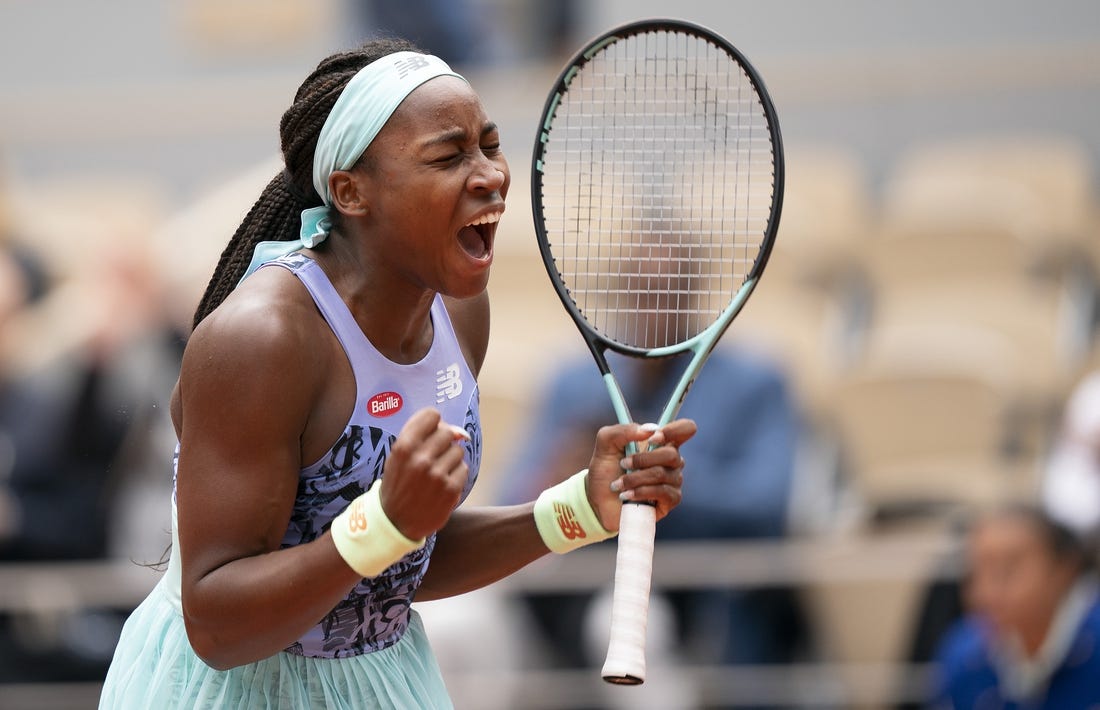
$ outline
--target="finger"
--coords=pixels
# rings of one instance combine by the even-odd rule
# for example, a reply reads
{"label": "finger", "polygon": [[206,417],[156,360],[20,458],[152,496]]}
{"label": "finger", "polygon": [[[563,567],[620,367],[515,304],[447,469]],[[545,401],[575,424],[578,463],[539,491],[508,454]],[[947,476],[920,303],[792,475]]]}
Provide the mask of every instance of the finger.
{"label": "finger", "polygon": [[460,475],[464,478],[466,474],[465,467],[465,447],[458,444],[471,439],[470,435],[462,428],[440,421],[435,432],[431,436],[431,448],[436,457],[436,468],[440,474],[450,477]]}
{"label": "finger", "polygon": [[630,472],[617,479],[612,485],[612,491],[623,492],[649,486],[657,486],[670,485],[676,487],[681,487],[683,482],[683,467],[653,467]]}
{"label": "finger", "polygon": [[466,475],[466,467],[463,448],[458,446],[448,445],[446,449],[436,458],[433,468],[436,474],[448,478],[460,477],[464,479]]}
{"label": "finger", "polygon": [[436,432],[408,458],[408,470],[420,472],[422,482],[434,481],[442,483],[459,476],[464,476],[465,461],[463,448],[452,445],[447,438],[440,436],[440,432]]}
{"label": "finger", "polygon": [[[459,442],[470,440],[470,435],[462,428],[446,423],[440,418],[434,418],[436,421],[434,430],[425,431],[419,445],[423,450],[433,457],[438,457],[449,449],[458,449],[460,454],[464,451],[464,447],[453,445]],[[415,428],[414,433],[420,430]]]}
{"label": "finger", "polygon": [[453,437],[453,442],[468,441],[466,442],[472,441],[471,434],[461,427],[453,425],[448,425]]}
{"label": "finger", "polygon": [[677,450],[671,447],[666,447],[666,451],[675,453],[675,457],[666,465],[643,466],[625,473],[613,481],[610,485],[611,490],[619,495],[620,499],[624,501],[639,499],[635,493],[625,496],[621,494],[650,486],[670,486],[680,489],[683,484],[684,461],[679,455]]}
{"label": "finger", "polygon": [[430,437],[446,444],[452,444],[456,442],[471,440],[470,434],[460,427],[448,423],[440,419],[437,423],[433,432],[424,438]]}
{"label": "finger", "polygon": [[412,442],[423,441],[439,428],[441,420],[441,413],[434,408],[426,407],[415,412],[407,421],[399,433],[398,440],[406,440]]}
{"label": "finger", "polygon": [[659,428],[653,424],[632,424],[619,424],[602,427],[597,434],[597,444],[606,450],[608,449],[620,451],[625,451],[627,445],[647,440],[653,436]]}
{"label": "finger", "polygon": [[415,413],[402,429],[391,450],[391,457],[412,470],[418,470],[436,477],[451,477],[458,466],[464,465],[465,447],[455,445],[455,441],[461,441],[458,428],[442,422],[438,412],[430,408],[426,408]]}
{"label": "finger", "polygon": [[657,448],[640,451],[622,458],[619,466],[625,471],[630,471],[653,467],[683,468],[683,459],[678,448],[672,445],[665,445]]}
{"label": "finger", "polygon": [[665,442],[676,446],[680,446],[694,436],[697,430],[697,425],[693,420],[687,419],[680,419],[669,423],[662,427],[659,433],[663,436]]}
{"label": "finger", "polygon": [[624,491],[618,496],[623,503],[634,502],[651,503],[657,505],[659,509],[666,510],[673,508],[682,501],[682,492],[680,488],[672,485],[647,485]]}
{"label": "finger", "polygon": [[398,466],[409,464],[426,471],[430,466],[431,461],[444,444],[434,445],[430,443],[430,438],[437,433],[440,419],[439,411],[426,407],[414,413],[401,429],[390,450],[390,459]]}
{"label": "finger", "polygon": [[660,426],[654,423],[647,423],[640,426],[644,430],[650,430],[651,434],[643,446],[637,448],[644,450],[650,448],[656,448],[665,444],[665,435]]}

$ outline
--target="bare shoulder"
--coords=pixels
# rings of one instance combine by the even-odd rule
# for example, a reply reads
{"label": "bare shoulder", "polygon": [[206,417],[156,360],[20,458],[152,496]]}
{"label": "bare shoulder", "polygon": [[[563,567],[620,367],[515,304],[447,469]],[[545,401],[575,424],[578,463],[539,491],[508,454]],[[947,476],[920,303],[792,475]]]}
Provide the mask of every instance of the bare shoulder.
{"label": "bare shoulder", "polygon": [[258,272],[236,290],[196,328],[189,341],[185,357],[199,355],[210,361],[233,360],[235,356],[263,355],[281,358],[310,357],[310,350],[301,346],[316,335],[323,322],[309,294],[294,275],[284,269],[269,268]]}
{"label": "bare shoulder", "polygon": [[449,314],[459,342],[471,370],[476,377],[479,373],[487,352],[490,327],[490,312],[488,292],[484,290],[481,294],[467,299],[456,299],[444,296],[443,300]]}
{"label": "bare shoulder", "polygon": [[308,293],[295,276],[282,268],[267,268],[254,274],[199,325],[189,338],[182,363],[179,388],[184,411],[214,407],[233,407],[235,402],[253,406],[276,393],[289,407],[302,408],[310,401],[324,365],[321,361],[326,349],[311,347],[324,333],[325,324]]}

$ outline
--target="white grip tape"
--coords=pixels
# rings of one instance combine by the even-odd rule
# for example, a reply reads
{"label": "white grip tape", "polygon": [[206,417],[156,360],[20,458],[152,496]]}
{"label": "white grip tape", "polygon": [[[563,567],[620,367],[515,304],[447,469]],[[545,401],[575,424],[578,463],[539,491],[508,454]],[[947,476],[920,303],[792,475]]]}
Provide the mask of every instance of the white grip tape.
{"label": "white grip tape", "polygon": [[645,649],[655,530],[656,512],[654,505],[628,503],[623,505],[621,513],[610,627],[609,647],[602,673],[603,679],[611,683],[635,685],[644,682],[646,668]]}
{"label": "white grip tape", "polygon": [[423,546],[427,539],[413,540],[405,537],[393,524],[386,515],[380,501],[380,485],[376,484],[365,493],[356,498],[345,510],[334,519],[331,528],[332,539],[338,551],[350,567],[365,578],[375,577],[407,554]]}

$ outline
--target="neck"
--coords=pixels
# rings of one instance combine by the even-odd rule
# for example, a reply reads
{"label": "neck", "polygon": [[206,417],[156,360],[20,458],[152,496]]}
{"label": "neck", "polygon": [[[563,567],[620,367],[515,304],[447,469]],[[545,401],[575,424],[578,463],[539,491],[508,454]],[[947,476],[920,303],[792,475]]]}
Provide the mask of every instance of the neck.
{"label": "neck", "polygon": [[1073,634],[1078,619],[1074,618],[1082,611],[1081,603],[1086,585],[1072,579],[1061,591],[1052,607],[1046,609],[1028,625],[1017,629],[1017,638],[1020,648],[1028,660],[1034,660],[1043,652],[1044,646],[1051,642],[1051,637],[1060,634]]}
{"label": "neck", "polygon": [[349,298],[345,293],[341,295],[364,334],[381,354],[393,362],[400,364],[411,364],[419,361],[427,354],[433,341],[434,333],[430,317],[430,310],[436,294],[429,291],[421,292],[416,299],[398,299],[393,292],[382,289],[374,289]]}
{"label": "neck", "polygon": [[433,330],[429,315],[436,293],[396,277],[393,272],[379,268],[373,260],[350,254],[335,244],[331,249],[315,251],[313,258],[319,263],[369,341],[387,359],[400,364],[410,364],[418,361],[426,355],[433,341]]}
{"label": "neck", "polygon": [[1028,628],[1022,628],[1018,630],[1018,640],[1022,651],[1027,659],[1034,659],[1039,653],[1047,637],[1053,618],[1053,610],[1049,614]]}

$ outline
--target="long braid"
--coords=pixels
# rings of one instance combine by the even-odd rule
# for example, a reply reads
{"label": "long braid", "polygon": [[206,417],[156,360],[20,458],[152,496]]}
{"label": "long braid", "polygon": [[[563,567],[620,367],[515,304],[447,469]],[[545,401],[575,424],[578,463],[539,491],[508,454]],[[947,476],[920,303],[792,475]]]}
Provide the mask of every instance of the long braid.
{"label": "long braid", "polygon": [[280,124],[281,149],[286,169],[271,180],[245,217],[222,253],[195,313],[193,328],[222,303],[237,285],[249,263],[256,245],[262,241],[289,241],[298,238],[300,231],[300,214],[303,209],[323,204],[312,183],[313,158],[319,134],[340,93],[360,69],[382,57],[400,51],[422,51],[403,39],[384,38],[371,41],[355,50],[335,54],[323,60],[298,89],[293,103],[283,115]]}

